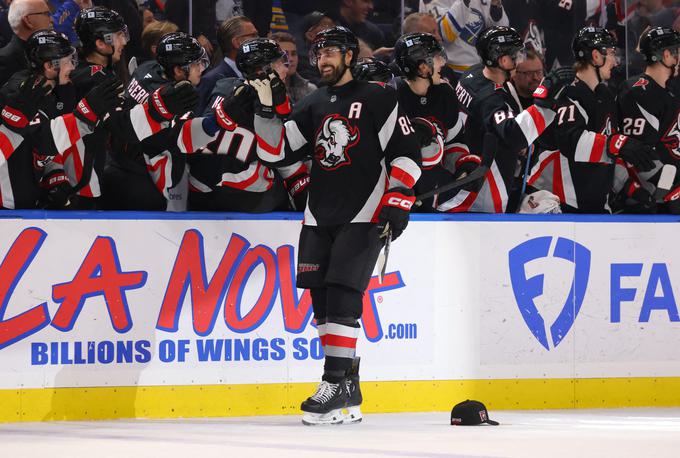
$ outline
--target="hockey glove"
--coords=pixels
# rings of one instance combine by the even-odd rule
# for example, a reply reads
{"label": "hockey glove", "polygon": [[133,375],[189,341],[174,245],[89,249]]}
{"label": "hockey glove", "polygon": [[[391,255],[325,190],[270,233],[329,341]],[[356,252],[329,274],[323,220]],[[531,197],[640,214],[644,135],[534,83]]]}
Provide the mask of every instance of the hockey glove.
{"label": "hockey glove", "polygon": [[73,189],[69,183],[68,178],[62,170],[55,170],[43,176],[40,182],[40,187],[46,192],[47,202],[45,209],[66,209],[71,205],[70,197],[73,192]]}
{"label": "hockey glove", "polygon": [[641,172],[651,171],[654,167],[654,160],[658,160],[658,156],[653,148],[633,138],[620,134],[615,134],[609,137],[607,147],[607,153],[614,158],[620,158],[634,167]]}
{"label": "hockey glove", "polygon": [[415,201],[414,191],[408,188],[399,187],[389,189],[383,196],[381,201],[377,227],[380,233],[383,234],[388,223],[392,231],[392,240],[396,240],[406,228],[408,224],[410,211]]}
{"label": "hockey glove", "polygon": [[[634,180],[630,179],[625,184],[622,192],[625,192],[626,197],[635,202],[632,204],[632,210],[636,213],[650,213],[648,214],[656,213],[657,208],[655,200],[652,194],[645,189],[641,184]],[[631,207],[631,205],[626,204],[627,207]]]}
{"label": "hockey glove", "polygon": [[305,171],[303,172],[292,176],[284,180],[284,185],[293,200],[295,206],[295,210],[302,211],[306,208],[307,194],[307,188],[310,182],[310,175]]}
{"label": "hockey glove", "polygon": [[435,166],[442,160],[443,154],[443,139],[435,125],[427,119],[419,117],[412,117],[410,120],[420,145],[421,159],[421,163],[422,167],[427,168]]}
{"label": "hockey glove", "polygon": [[563,67],[552,71],[544,78],[540,86],[533,92],[534,104],[540,107],[547,108],[554,110],[557,104],[557,101],[565,87],[573,82],[575,78],[575,73],[573,69],[569,67]]}
{"label": "hockey glove", "polygon": [[9,96],[5,102],[1,112],[2,122],[9,128],[18,133],[24,133],[37,113],[42,99],[53,89],[45,84],[46,80],[42,79],[36,80],[33,75],[22,82],[17,92]]}
{"label": "hockey glove", "polygon": [[181,116],[188,112],[195,110],[198,102],[198,94],[196,90],[189,81],[184,80],[174,84],[168,84],[161,87],[153,92],[147,101],[149,114],[155,121],[160,123],[172,120],[176,116]]}
{"label": "hockey glove", "polygon": [[255,106],[255,112],[260,116],[264,118],[274,118],[273,97],[271,83],[270,79],[264,79],[258,79],[248,80],[248,84],[256,90],[258,100]]}
{"label": "hockey glove", "polygon": [[78,102],[74,114],[82,121],[92,125],[96,124],[98,120],[108,112],[117,107],[121,101],[118,95],[120,91],[121,83],[117,78],[113,77],[96,86],[88,92],[86,96]]}
{"label": "hockey glove", "polygon": [[285,118],[292,112],[290,101],[287,94],[285,85],[281,79],[274,74],[269,74],[272,94],[272,101],[275,113],[280,117]]}

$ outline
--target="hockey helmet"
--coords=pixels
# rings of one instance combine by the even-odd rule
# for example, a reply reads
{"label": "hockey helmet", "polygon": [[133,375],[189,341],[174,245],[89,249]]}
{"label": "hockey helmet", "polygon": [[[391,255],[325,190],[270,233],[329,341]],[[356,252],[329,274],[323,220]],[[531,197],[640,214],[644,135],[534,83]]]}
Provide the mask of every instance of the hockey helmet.
{"label": "hockey helmet", "polygon": [[42,67],[45,62],[51,62],[55,68],[59,68],[61,59],[65,57],[71,56],[74,61],[74,65],[77,64],[77,56],[76,51],[66,36],[53,30],[40,30],[32,34],[27,40],[25,50],[27,59],[33,69],[42,70]]}
{"label": "hockey helmet", "polygon": [[616,48],[617,44],[614,36],[610,32],[605,29],[600,27],[588,26],[579,30],[575,36],[572,43],[572,48],[574,56],[577,61],[590,62],[592,50],[597,50],[601,53],[606,56],[608,48]]}
{"label": "hockey helmet", "polygon": [[639,43],[639,50],[645,57],[648,63],[654,63],[662,60],[664,50],[668,49],[677,51],[680,46],[680,33],[669,27],[653,27],[642,33]]}
{"label": "hockey helmet", "polygon": [[503,56],[510,56],[516,62],[522,62],[524,54],[524,45],[522,39],[515,29],[505,26],[495,26],[484,29],[479,35],[475,44],[477,52],[482,60],[484,65],[488,67],[498,67],[498,59]]}
{"label": "hockey helmet", "polygon": [[175,66],[179,66],[188,72],[188,67],[193,63],[198,62],[202,65],[204,70],[209,66],[210,62],[205,50],[197,40],[184,32],[174,32],[166,34],[162,37],[157,46],[156,56],[157,60],[168,76],[172,75]]}
{"label": "hockey helmet", "polygon": [[85,48],[94,47],[96,40],[101,39],[109,45],[113,45],[114,41],[114,33],[123,32],[127,43],[130,39],[128,29],[121,15],[115,11],[104,7],[95,7],[86,9],[80,11],[74,23],[74,29]]}
{"label": "hockey helmet", "polygon": [[446,61],[446,54],[442,46],[432,34],[418,32],[406,34],[399,38],[396,43],[394,48],[395,62],[403,74],[410,79],[416,77],[418,73],[418,68],[421,63],[427,64],[430,68],[434,69],[434,58],[441,55]]}
{"label": "hockey helmet", "polygon": [[390,66],[379,60],[371,58],[363,58],[358,60],[357,64],[352,68],[352,72],[354,79],[361,80],[382,82],[386,83],[390,81],[394,78],[394,74]]}
{"label": "hockey helmet", "polygon": [[309,56],[311,65],[316,67],[318,59],[318,53],[322,48],[338,47],[344,56],[348,50],[352,50],[352,58],[350,64],[351,67],[357,62],[359,51],[359,42],[355,35],[348,29],[342,26],[335,26],[317,33],[310,47]]}
{"label": "hockey helmet", "polygon": [[237,67],[246,79],[254,76],[259,72],[263,72],[268,75],[271,72],[270,65],[281,58],[284,64],[288,63],[287,55],[281,48],[278,43],[273,40],[265,38],[255,38],[242,43],[237,52],[235,61]]}

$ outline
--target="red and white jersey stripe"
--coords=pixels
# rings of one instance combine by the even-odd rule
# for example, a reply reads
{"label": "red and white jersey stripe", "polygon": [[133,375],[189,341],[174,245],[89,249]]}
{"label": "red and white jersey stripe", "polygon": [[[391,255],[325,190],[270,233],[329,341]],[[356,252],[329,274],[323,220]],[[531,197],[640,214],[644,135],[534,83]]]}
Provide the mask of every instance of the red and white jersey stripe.
{"label": "red and white jersey stripe", "polygon": [[528,177],[527,184],[539,190],[546,190],[558,196],[561,203],[565,203],[575,208],[578,208],[578,203],[575,188],[570,169],[568,159],[558,151],[552,151],[549,150],[541,152],[536,163],[532,168]]}

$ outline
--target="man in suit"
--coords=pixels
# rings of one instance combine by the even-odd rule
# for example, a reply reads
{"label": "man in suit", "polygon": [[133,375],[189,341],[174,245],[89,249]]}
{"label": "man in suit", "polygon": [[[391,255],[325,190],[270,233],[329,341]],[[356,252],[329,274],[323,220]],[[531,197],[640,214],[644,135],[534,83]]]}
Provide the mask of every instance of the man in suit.
{"label": "man in suit", "polygon": [[223,53],[223,60],[215,67],[202,76],[200,84],[197,88],[199,93],[199,104],[197,112],[201,114],[204,110],[217,81],[224,78],[231,77],[242,77],[241,73],[238,69],[235,63],[235,58],[238,50],[241,44],[246,41],[258,37],[258,31],[248,17],[241,16],[237,16],[223,22],[220,26],[217,35],[218,42]]}
{"label": "man in suit", "polygon": [[51,13],[45,0],[13,0],[9,7],[8,16],[8,21],[14,33],[9,43],[0,50],[0,86],[7,82],[13,74],[28,67],[28,63],[25,56],[24,49],[26,41],[33,32],[44,29],[52,29]]}

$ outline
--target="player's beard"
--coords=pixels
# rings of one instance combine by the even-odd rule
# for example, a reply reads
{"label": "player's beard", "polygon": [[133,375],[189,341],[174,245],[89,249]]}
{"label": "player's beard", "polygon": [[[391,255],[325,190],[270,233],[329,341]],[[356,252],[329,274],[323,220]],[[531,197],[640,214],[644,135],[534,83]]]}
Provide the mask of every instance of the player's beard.
{"label": "player's beard", "polygon": [[329,73],[321,73],[321,83],[326,85],[331,86],[335,85],[343,76],[348,67],[347,67],[343,61],[337,68],[331,65],[326,65],[322,68],[330,67],[334,70]]}

